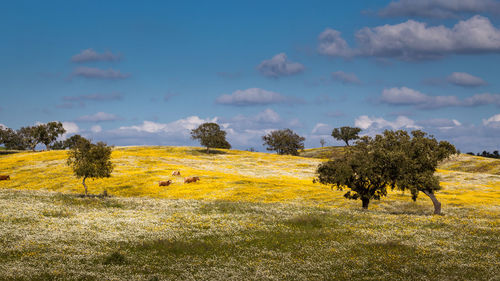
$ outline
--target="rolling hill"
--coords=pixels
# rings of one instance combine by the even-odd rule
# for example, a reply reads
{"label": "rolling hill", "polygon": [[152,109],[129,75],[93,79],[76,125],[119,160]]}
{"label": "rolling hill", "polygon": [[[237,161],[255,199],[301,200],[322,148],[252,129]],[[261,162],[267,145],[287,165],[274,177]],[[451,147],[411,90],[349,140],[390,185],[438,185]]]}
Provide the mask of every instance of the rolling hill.
{"label": "rolling hill", "polygon": [[[384,279],[413,280],[443,279],[492,280],[499,275],[500,213],[500,188],[499,161],[466,155],[457,156],[441,164],[438,171],[443,189],[436,195],[443,204],[444,216],[432,216],[432,204],[426,196],[420,196],[416,202],[411,201],[410,194],[390,192],[387,198],[372,202],[368,211],[361,210],[360,202],[344,199],[343,192],[312,182],[317,165],[328,155],[338,155],[342,148],[326,148],[307,150],[299,157],[232,150],[221,150],[207,155],[203,149],[194,147],[116,147],[111,155],[115,168],[111,178],[87,181],[90,193],[99,194],[105,190],[112,196],[103,198],[81,198],[78,194],[84,192],[80,182],[66,165],[66,151],[0,154],[0,174],[9,174],[12,180],[0,182],[0,267],[0,280],[231,280],[289,280],[322,279],[351,280],[355,279],[376,280]],[[171,177],[172,170],[180,170],[183,176],[200,176],[201,182],[184,185],[181,177]],[[158,181],[172,179],[173,185],[159,188]]]}

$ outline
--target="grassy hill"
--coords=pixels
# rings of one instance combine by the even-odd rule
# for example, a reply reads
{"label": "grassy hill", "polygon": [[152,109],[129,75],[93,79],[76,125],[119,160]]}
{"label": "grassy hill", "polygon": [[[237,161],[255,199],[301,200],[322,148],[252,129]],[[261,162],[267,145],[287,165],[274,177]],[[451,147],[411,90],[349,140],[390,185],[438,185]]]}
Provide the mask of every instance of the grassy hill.
{"label": "grassy hill", "polygon": [[[187,147],[119,147],[114,149],[112,156],[115,169],[111,178],[87,182],[91,193],[97,194],[106,189],[112,198],[82,198],[75,195],[84,192],[80,182],[65,164],[66,151],[29,152],[0,155],[0,174],[9,174],[13,180],[0,182],[0,280],[298,280],[317,279],[354,280],[493,280],[499,276],[500,214],[500,177],[498,173],[498,162],[462,155],[443,163],[438,171],[443,189],[436,195],[443,204],[444,216],[432,216],[432,202],[422,194],[416,202],[411,202],[410,195],[391,191],[388,197],[371,203],[369,211],[361,211],[360,202],[343,199],[343,192],[312,182],[315,169],[322,159],[287,156],[221,149],[217,154],[205,154],[201,148]],[[180,170],[183,176],[200,176],[201,182],[183,185],[182,178],[170,177],[172,170]],[[159,180],[173,179],[174,183],[167,187],[158,187]],[[323,155],[326,148],[309,151],[308,157]]]}

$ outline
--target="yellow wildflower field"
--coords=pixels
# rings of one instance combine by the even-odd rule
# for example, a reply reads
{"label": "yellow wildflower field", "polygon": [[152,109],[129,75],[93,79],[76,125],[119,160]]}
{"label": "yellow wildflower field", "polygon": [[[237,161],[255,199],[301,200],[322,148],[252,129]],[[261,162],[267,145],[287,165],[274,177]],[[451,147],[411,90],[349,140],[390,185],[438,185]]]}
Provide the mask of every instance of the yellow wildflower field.
{"label": "yellow wildflower field", "polygon": [[[131,197],[144,196],[158,198],[179,199],[217,200],[270,203],[274,202],[293,203],[310,206],[335,207],[356,204],[343,199],[343,192],[313,182],[316,167],[324,160],[318,159],[233,150],[218,150],[213,154],[206,154],[202,148],[192,147],[116,147],[112,153],[112,161],[115,167],[111,178],[88,180],[89,192],[97,194],[106,190],[109,195]],[[66,165],[67,151],[48,151],[46,152],[30,152],[9,154],[0,157],[0,174],[9,174],[11,181],[0,181],[0,188],[55,191],[66,193],[83,193],[82,181],[74,176],[71,169]],[[482,161],[493,162],[479,157],[463,155],[444,164],[451,169],[439,169],[438,173],[442,178],[442,190],[437,195],[444,205],[480,205],[494,208],[500,201],[500,175],[485,173],[467,173],[456,169],[466,162],[470,165],[473,160],[482,165]],[[410,197],[399,192],[393,192],[386,198],[382,199],[382,203],[372,202],[371,208],[377,208],[378,204],[391,204],[391,201],[410,201]],[[183,184],[183,177],[197,176],[201,179],[198,183]],[[174,182],[168,187],[159,187],[157,182],[170,179]],[[426,196],[421,194],[418,203],[430,206],[430,202]],[[176,177],[170,174],[178,169],[182,176]]]}

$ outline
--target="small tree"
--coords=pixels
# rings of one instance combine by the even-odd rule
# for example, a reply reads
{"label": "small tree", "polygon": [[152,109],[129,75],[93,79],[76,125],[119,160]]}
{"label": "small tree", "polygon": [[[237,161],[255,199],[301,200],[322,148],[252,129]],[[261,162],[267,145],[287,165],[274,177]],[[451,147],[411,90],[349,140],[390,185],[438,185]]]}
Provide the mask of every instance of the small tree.
{"label": "small tree", "polygon": [[379,165],[375,155],[371,150],[373,141],[374,140],[367,136],[357,142],[356,146],[350,147],[345,153],[343,158],[336,160],[330,160],[319,165],[317,171],[318,177],[316,180],[323,184],[330,184],[340,190],[347,188],[351,189],[343,196],[349,199],[361,199],[363,209],[368,209],[369,203],[372,199],[378,200],[382,197],[387,195],[387,187],[388,180],[384,177],[383,168]]}
{"label": "small tree", "polygon": [[85,197],[88,193],[87,186],[84,181],[88,178],[99,178],[110,177],[113,170],[113,165],[110,159],[111,157],[112,148],[101,142],[94,144],[87,140],[81,141],[69,151],[67,164],[72,168],[76,177],[83,178],[82,183],[85,190]]}
{"label": "small tree", "polygon": [[36,137],[40,143],[43,143],[46,147],[47,150],[50,150],[51,144],[52,143],[56,141],[58,137],[66,132],[61,122],[50,122],[46,124],[41,124],[35,127],[35,131]]}
{"label": "small tree", "polygon": [[325,147],[324,146],[326,142],[323,138],[320,140],[321,147]]}
{"label": "small tree", "polygon": [[332,137],[336,138],[335,139],[344,141],[346,144],[346,146],[349,146],[349,141],[359,139],[358,135],[361,130],[360,128],[344,126],[344,127],[339,128],[335,128],[332,132]]}
{"label": "small tree", "polygon": [[271,151],[275,151],[281,155],[287,154],[294,155],[298,155],[298,149],[304,149],[304,144],[305,138],[300,136],[295,133],[290,129],[284,129],[282,130],[277,130],[273,131],[266,135],[262,137],[267,150]]}
{"label": "small tree", "polygon": [[215,148],[230,149],[231,145],[227,142],[226,138],[226,132],[220,129],[219,125],[215,123],[203,123],[198,128],[191,130],[191,138],[199,140],[201,145],[207,147],[207,153],[209,153],[211,148]]}

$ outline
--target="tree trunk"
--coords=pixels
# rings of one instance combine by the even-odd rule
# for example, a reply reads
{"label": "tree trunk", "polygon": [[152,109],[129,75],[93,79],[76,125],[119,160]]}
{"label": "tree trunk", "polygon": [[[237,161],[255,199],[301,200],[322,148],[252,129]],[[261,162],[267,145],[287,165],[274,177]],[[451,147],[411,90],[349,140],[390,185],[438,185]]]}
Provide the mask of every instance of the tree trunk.
{"label": "tree trunk", "polygon": [[364,209],[368,209],[369,201],[371,200],[362,198],[361,201],[362,199],[362,208]]}
{"label": "tree trunk", "polygon": [[346,144],[346,146],[349,146],[349,144],[347,140],[345,140]]}
{"label": "tree trunk", "polygon": [[87,187],[85,183],[85,181],[87,177],[85,176],[82,181],[83,187],[84,185],[85,192],[85,196],[87,196]]}
{"label": "tree trunk", "polygon": [[46,151],[50,151],[50,144],[45,144],[46,146]]}
{"label": "tree trunk", "polygon": [[423,191],[423,193],[430,197],[431,201],[432,200],[434,207],[434,214],[441,215],[441,204],[437,199],[432,191]]}
{"label": "tree trunk", "polygon": [[207,146],[207,154],[209,154],[210,153],[209,146]]}

